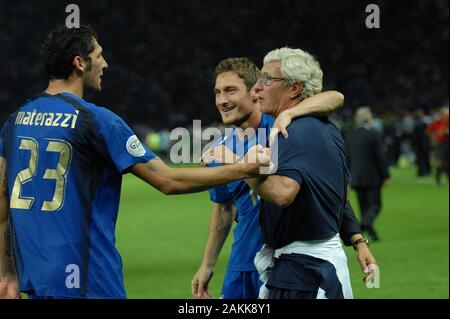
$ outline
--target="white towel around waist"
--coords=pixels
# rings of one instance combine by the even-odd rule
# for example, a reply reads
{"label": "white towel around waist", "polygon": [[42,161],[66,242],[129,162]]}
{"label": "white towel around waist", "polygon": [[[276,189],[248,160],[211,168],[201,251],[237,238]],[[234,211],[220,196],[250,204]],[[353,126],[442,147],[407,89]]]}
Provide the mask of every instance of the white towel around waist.
{"label": "white towel around waist", "polygon": [[[341,244],[339,234],[325,240],[309,241],[297,241],[278,249],[274,250],[265,244],[262,247],[254,259],[255,265],[260,275],[260,279],[264,283],[261,287],[259,295],[260,299],[268,299],[268,289],[266,286],[269,274],[268,269],[273,266],[275,261],[274,258],[279,258],[280,255],[293,253],[309,255],[321,259],[325,260],[333,264],[336,270],[337,275],[342,286],[344,298],[349,299],[353,298],[346,256]],[[321,298],[325,296],[317,296]]]}

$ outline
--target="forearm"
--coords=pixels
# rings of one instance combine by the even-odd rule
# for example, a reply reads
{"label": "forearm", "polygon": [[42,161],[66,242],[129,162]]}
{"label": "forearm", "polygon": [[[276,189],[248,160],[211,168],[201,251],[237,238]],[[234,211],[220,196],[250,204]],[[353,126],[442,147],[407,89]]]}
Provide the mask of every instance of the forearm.
{"label": "forearm", "polygon": [[349,201],[347,201],[346,205],[343,210],[342,222],[341,225],[340,234],[341,238],[346,246],[351,246],[355,240],[359,238],[354,239],[354,236],[359,234],[361,236],[361,232],[362,232],[360,224],[355,215],[352,207]]}
{"label": "forearm", "polygon": [[222,248],[229,233],[233,221],[232,212],[232,206],[231,202],[226,204],[221,204],[215,205],[211,218],[210,226],[209,230],[209,234],[206,246],[203,256],[202,261],[202,266],[212,268],[214,268],[219,255]]}
{"label": "forearm", "polygon": [[245,179],[245,181],[251,189],[252,189],[262,198],[270,201],[270,198],[272,198],[276,196],[276,191],[272,188],[268,187],[268,183],[264,182],[268,179],[266,178],[261,177],[257,178],[253,178]]}
{"label": "forearm", "polygon": [[242,163],[244,164],[234,164],[215,167],[191,168],[169,168],[164,174],[172,181],[174,188],[174,193],[188,193],[202,191],[220,185],[226,184],[239,179],[244,179],[250,177],[248,166],[256,167],[256,164]]}
{"label": "forearm", "polygon": [[218,185],[226,184],[234,180],[241,179],[249,177],[251,169],[257,171],[258,164],[251,164],[243,163],[211,168],[172,168],[167,166],[160,159],[155,159],[143,164],[137,164],[130,168],[130,172],[167,195],[172,194],[192,193],[202,191]]}
{"label": "forearm", "polygon": [[294,107],[286,110],[291,117],[291,118],[295,118],[306,115],[310,114],[317,115],[326,115],[338,109],[343,106],[344,96],[340,92],[334,91],[327,91],[312,96],[302,101]]}
{"label": "forearm", "polygon": [[245,180],[248,185],[263,199],[279,206],[287,206],[291,204],[299,190],[299,186],[294,182],[288,180],[284,176],[273,175],[263,178],[263,177],[248,179]]}
{"label": "forearm", "polygon": [[10,225],[9,212],[9,199],[7,193],[6,161],[4,157],[0,157],[0,277],[12,276],[16,275],[14,264],[12,249],[12,238]]}
{"label": "forearm", "polygon": [[352,245],[356,240],[363,238],[363,237],[362,233],[356,233],[352,235],[350,241]]}
{"label": "forearm", "polygon": [[0,276],[3,277],[16,276],[13,253],[12,244],[12,234],[10,225],[9,212],[9,202],[7,197],[3,192],[0,196]]}
{"label": "forearm", "polygon": [[8,220],[0,222],[0,277],[5,277],[16,276],[12,246],[12,237],[10,225]]}

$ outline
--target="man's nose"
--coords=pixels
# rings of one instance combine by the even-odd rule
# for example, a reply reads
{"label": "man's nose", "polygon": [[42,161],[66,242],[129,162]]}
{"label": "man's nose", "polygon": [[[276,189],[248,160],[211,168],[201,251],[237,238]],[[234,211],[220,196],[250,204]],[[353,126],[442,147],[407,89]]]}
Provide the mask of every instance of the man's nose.
{"label": "man's nose", "polygon": [[252,96],[257,98],[262,91],[263,91],[263,87],[260,83],[259,81],[253,86],[252,91]]}
{"label": "man's nose", "polygon": [[227,103],[228,101],[229,100],[227,95],[222,93],[221,93],[217,95],[217,105],[223,105]]}

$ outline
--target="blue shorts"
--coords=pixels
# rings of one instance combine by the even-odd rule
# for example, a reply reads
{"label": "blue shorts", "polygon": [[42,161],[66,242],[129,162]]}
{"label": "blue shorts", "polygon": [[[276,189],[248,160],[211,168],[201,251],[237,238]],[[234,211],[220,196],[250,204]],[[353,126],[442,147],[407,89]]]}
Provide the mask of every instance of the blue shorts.
{"label": "blue shorts", "polygon": [[333,264],[328,261],[304,254],[299,254],[294,253],[290,254],[283,254],[277,259],[273,268],[272,268],[266,285],[269,290],[268,299],[314,299],[318,298],[337,299],[343,299],[344,297],[342,285],[337,275],[337,271]]}
{"label": "blue shorts", "polygon": [[259,291],[262,283],[259,279],[259,273],[256,271],[227,271],[225,275],[224,281],[221,294],[223,299],[258,299]]}

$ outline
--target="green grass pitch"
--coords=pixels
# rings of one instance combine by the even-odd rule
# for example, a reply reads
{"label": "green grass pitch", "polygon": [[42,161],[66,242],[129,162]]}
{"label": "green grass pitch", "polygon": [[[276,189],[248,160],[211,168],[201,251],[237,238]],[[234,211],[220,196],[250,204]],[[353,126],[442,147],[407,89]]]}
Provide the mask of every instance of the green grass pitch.
{"label": "green grass pitch", "polygon": [[[392,173],[391,185],[383,190],[383,209],[375,224],[381,238],[379,242],[370,245],[380,267],[380,288],[366,288],[361,279],[362,275],[353,248],[346,248],[352,283],[355,298],[449,298],[449,231],[448,227],[449,207],[448,187],[437,188],[434,184],[432,178],[417,179],[412,169],[394,169]],[[191,298],[190,282],[199,265],[206,241],[212,205],[207,192],[177,196],[165,196],[131,175],[126,175],[124,179],[117,231],[117,245],[123,259],[125,283],[129,298]],[[232,242],[231,233],[218,260],[214,276],[209,284],[214,298],[218,298]],[[355,196],[352,192],[351,202],[357,213],[359,211]]]}

